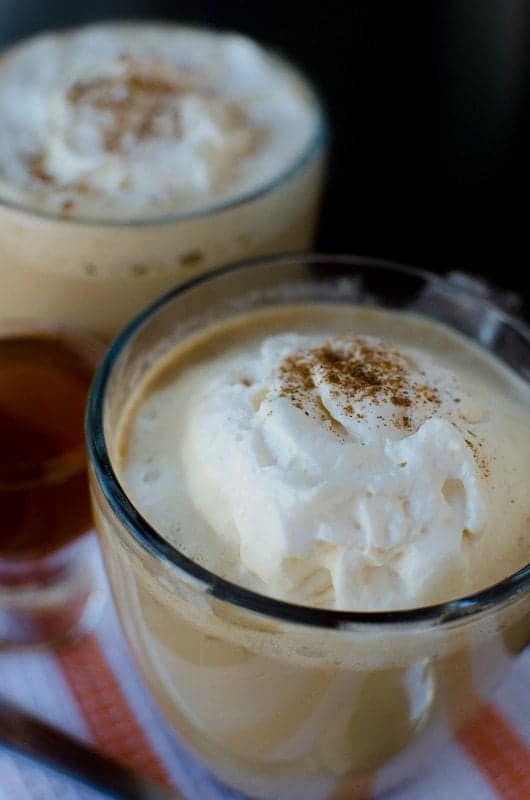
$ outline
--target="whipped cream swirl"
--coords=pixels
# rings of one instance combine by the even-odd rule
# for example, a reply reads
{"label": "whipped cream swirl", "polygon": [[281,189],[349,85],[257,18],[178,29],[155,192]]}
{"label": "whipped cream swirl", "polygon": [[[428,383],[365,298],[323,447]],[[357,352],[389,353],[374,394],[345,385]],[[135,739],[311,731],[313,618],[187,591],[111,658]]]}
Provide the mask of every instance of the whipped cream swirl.
{"label": "whipped cream swirl", "polygon": [[9,51],[0,61],[0,193],[14,201],[67,215],[101,218],[105,214],[127,218],[193,210],[256,188],[278,176],[302,151],[314,133],[316,122],[315,104],[299,75],[245,37],[174,26],[138,25],[95,25],[68,33],[42,35]]}
{"label": "whipped cream swirl", "polygon": [[218,535],[239,551],[240,564],[272,595],[329,607],[367,609],[409,607],[456,595],[469,582],[467,550],[481,534],[487,521],[486,490],[489,465],[480,434],[480,424],[488,412],[483,402],[470,397],[454,374],[417,350],[394,347],[377,338],[345,336],[329,339],[311,335],[281,334],[264,339],[257,359],[241,355],[206,388],[187,410],[183,448],[187,485],[194,503]]}

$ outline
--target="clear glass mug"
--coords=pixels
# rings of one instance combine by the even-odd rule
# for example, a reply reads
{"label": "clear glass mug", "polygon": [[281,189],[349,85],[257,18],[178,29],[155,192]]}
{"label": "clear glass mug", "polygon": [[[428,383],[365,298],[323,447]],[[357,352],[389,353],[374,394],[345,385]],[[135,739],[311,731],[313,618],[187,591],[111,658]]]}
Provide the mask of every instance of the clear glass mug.
{"label": "clear glass mug", "polygon": [[280,256],[230,267],[170,292],[141,314],[114,342],[96,378],[88,407],[87,428],[93,498],[109,578],[126,636],[146,681],[171,725],[220,779],[252,797],[288,800],[320,800],[354,796],[369,785],[378,793],[395,786],[421,767],[463,724],[498,684],[513,658],[530,640],[530,565],[479,594],[437,605],[408,611],[361,613],[309,608],[267,598],[222,579],[192,561],[163,539],[141,516],[123,490],[113,468],[116,430],[123,404],[141,374],[179,339],[207,324],[250,309],[291,302],[353,303],[414,311],[445,322],[493,352],[526,378],[530,377],[530,331],[484,299],[458,290],[446,280],[420,271],[357,257]]}
{"label": "clear glass mug", "polygon": [[304,148],[271,180],[225,201],[216,201],[195,210],[153,218],[122,220],[67,217],[25,208],[10,200],[0,180],[0,319],[40,317],[62,324],[82,327],[106,339],[113,337],[147,303],[174,286],[231,261],[279,252],[310,249],[316,232],[327,151],[327,120],[320,98],[308,79],[285,59],[279,57],[299,79],[315,112],[315,122]]}

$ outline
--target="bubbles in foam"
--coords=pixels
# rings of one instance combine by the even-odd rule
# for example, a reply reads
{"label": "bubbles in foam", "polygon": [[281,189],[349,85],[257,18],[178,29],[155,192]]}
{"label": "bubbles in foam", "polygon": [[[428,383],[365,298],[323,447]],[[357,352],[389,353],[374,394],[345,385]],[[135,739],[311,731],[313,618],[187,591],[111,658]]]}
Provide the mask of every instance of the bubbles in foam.
{"label": "bubbles in foam", "polygon": [[150,406],[150,407],[143,409],[139,414],[139,420],[143,422],[151,422],[155,421],[158,417],[158,413],[155,407]]}
{"label": "bubbles in foam", "polygon": [[143,482],[148,484],[153,483],[159,480],[160,476],[160,470],[156,468],[153,468],[146,471],[143,476]]}

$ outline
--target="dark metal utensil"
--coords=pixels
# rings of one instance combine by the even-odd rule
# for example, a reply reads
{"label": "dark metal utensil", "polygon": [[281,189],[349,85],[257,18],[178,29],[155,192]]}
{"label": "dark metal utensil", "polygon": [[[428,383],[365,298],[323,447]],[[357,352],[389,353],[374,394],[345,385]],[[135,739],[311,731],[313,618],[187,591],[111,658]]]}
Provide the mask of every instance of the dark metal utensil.
{"label": "dark metal utensil", "polygon": [[0,698],[0,745],[40,762],[52,769],[118,800],[179,800],[180,794],[170,792],[162,787],[99,753],[95,750],[33,716],[5,699]]}

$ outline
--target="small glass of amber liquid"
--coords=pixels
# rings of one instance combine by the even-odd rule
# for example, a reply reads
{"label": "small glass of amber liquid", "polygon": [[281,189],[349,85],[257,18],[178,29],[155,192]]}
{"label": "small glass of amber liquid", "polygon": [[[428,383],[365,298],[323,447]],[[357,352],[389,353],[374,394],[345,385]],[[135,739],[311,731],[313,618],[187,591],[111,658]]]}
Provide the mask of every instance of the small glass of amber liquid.
{"label": "small glass of amber liquid", "polygon": [[43,324],[0,323],[0,646],[46,644],[67,639],[82,631],[96,599],[97,593],[86,534],[93,527],[88,493],[84,439],[84,408],[91,380],[104,346],[84,334]]}

